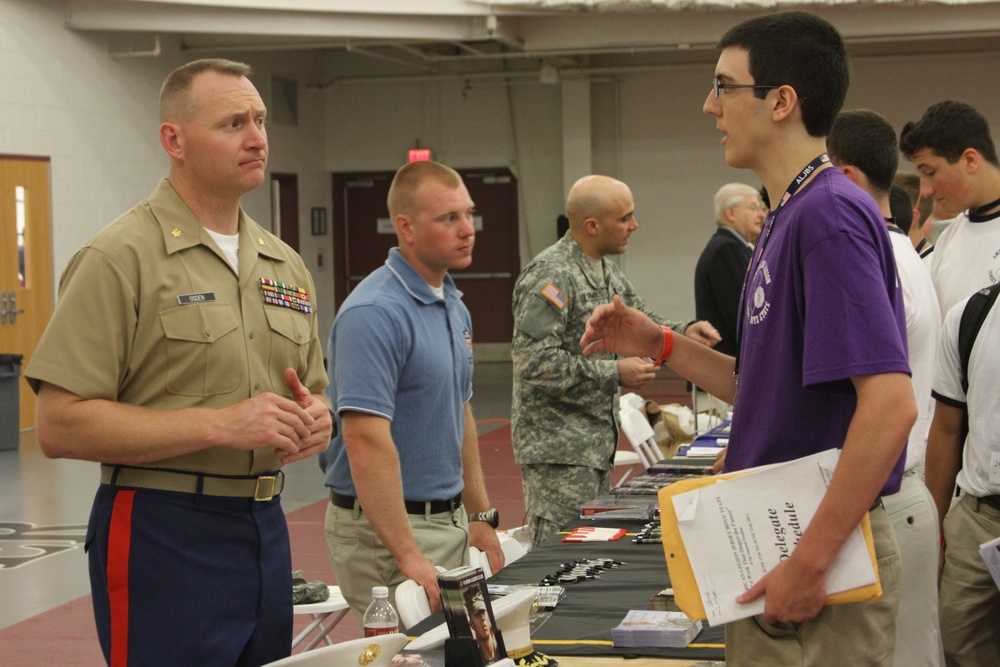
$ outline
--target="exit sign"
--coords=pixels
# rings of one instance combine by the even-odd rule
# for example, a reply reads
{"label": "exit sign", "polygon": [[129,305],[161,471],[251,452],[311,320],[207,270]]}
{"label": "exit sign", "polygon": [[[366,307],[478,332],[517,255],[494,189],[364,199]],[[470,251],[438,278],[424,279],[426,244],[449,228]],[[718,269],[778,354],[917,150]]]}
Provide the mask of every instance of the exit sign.
{"label": "exit sign", "polygon": [[426,148],[419,148],[417,149],[410,149],[408,152],[408,161],[410,162],[427,161],[431,159],[431,150]]}

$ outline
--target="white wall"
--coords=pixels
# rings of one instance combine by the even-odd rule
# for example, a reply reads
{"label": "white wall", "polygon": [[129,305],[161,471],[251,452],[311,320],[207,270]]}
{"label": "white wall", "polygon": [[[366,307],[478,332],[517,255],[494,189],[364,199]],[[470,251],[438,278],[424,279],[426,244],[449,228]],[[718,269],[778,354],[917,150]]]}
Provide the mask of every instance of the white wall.
{"label": "white wall", "polygon": [[96,231],[150,192],[158,177],[165,173],[166,163],[157,139],[156,102],[159,86],[170,65],[164,61],[114,61],[108,56],[106,48],[97,40],[62,29],[61,3],[50,0],[31,2],[0,1],[0,153],[51,157],[52,209],[54,232],[54,270],[57,277],[74,251]]}
{"label": "white wall", "polygon": [[[270,125],[271,170],[299,174],[300,236],[305,264],[315,271],[323,334],[332,321],[331,237],[311,237],[308,217],[311,206],[331,206],[330,171],[394,170],[416,140],[434,149],[436,158],[455,167],[509,166],[518,177],[521,190],[522,254],[525,261],[555,240],[555,219],[562,209],[565,176],[579,165],[563,165],[562,93],[558,85],[453,80],[309,87],[343,73],[378,68],[363,59],[299,52],[248,54],[185,52],[167,38],[159,58],[112,59],[103,35],[74,33],[63,28],[62,3],[57,0],[0,0],[0,153],[51,156],[55,270],[58,275],[73,252],[97,230],[145,196],[168,168],[156,135],[156,100],[160,84],[168,72],[186,60],[215,55],[247,60],[255,67],[254,81],[268,102],[271,74],[299,80],[300,124],[296,127]],[[715,65],[708,63],[642,73],[602,76],[591,85],[592,170],[624,179],[634,190],[640,227],[622,263],[652,308],[677,319],[693,315],[692,275],[697,256],[712,232],[710,200],[718,186],[734,180],[759,185],[753,173],[727,168],[712,118],[700,112]],[[855,60],[847,108],[864,106],[882,112],[898,130],[906,120],[916,120],[928,105],[947,97],[963,99],[984,112],[994,128],[1000,128],[1000,115],[992,82],[1000,68],[1000,52]],[[269,220],[269,193],[261,188],[244,199],[249,213],[262,222]],[[326,249],[326,268],[317,271],[316,251]],[[572,128],[564,134],[579,140]]]}
{"label": "white wall", "polygon": [[455,80],[404,83],[339,85],[327,89],[327,163],[330,171],[394,171],[406,161],[407,150],[418,145],[433,149],[433,158],[454,168],[507,166],[518,179],[522,219],[527,221],[527,237],[522,236],[522,256],[525,261],[556,240],[556,218],[563,209],[560,87],[540,84],[516,84],[509,86],[496,82],[468,82]]}
{"label": "white wall", "polygon": [[[251,54],[229,53],[222,56],[246,62],[254,68],[251,77],[266,105],[274,106],[271,94],[271,76],[298,81],[298,123],[293,126],[269,122],[267,126],[269,146],[268,171],[274,173],[292,173],[298,175],[299,237],[299,251],[308,269],[312,271],[317,291],[314,302],[319,316],[320,337],[324,339],[333,322],[333,297],[331,235],[311,236],[311,207],[327,208],[328,224],[332,206],[330,193],[331,177],[325,163],[323,144],[325,133],[324,101],[322,91],[304,85],[319,76],[320,63],[292,51],[287,53]],[[270,207],[271,195],[266,186],[244,195],[243,204],[249,215],[266,227],[271,217]],[[217,54],[195,54],[182,59],[186,60]],[[324,259],[323,267],[318,266],[317,254],[322,252]]]}
{"label": "white wall", "polygon": [[[711,198],[721,185],[737,180],[758,188],[760,184],[753,172],[727,167],[714,119],[702,112],[715,64],[673,68],[659,73],[622,76],[618,87],[620,97],[621,177],[634,192],[640,226],[623,258],[623,265],[650,306],[667,316],[680,319],[694,316],[693,271],[700,251],[713,232]],[[852,62],[852,84],[844,108],[870,108],[884,115],[898,132],[906,122],[918,120],[928,106],[944,99],[959,99],[972,105],[988,118],[996,141],[1000,132],[1000,105],[992,82],[1000,68],[1000,53],[859,58]],[[595,94],[594,125],[596,142],[605,147],[595,165],[613,166],[614,104],[608,99],[599,105]],[[611,98],[610,86],[595,87],[603,98]],[[912,171],[912,165],[901,157],[900,169]]]}
{"label": "white wall", "polygon": [[[53,245],[53,268],[56,280],[75,251],[102,227],[146,197],[170,166],[159,142],[157,103],[160,85],[168,73],[188,60],[217,54],[182,53],[177,42],[164,38],[160,57],[116,58],[109,55],[109,43],[103,35],[65,30],[61,0],[0,0],[0,154],[50,157],[51,161]],[[322,93],[300,86],[300,121],[297,128],[272,124],[269,128],[271,151],[270,170],[299,173],[300,236],[301,251],[308,268],[316,270],[316,248],[325,238],[310,236],[309,209],[313,206],[330,206],[330,180],[322,147],[324,122]],[[267,104],[270,94],[270,76],[315,78],[311,61],[298,54],[223,54],[227,57],[246,60],[254,67],[253,80]],[[243,199],[248,213],[266,227],[270,219],[270,196],[268,188],[260,188]],[[332,323],[332,282],[321,271],[316,277],[323,333]]]}

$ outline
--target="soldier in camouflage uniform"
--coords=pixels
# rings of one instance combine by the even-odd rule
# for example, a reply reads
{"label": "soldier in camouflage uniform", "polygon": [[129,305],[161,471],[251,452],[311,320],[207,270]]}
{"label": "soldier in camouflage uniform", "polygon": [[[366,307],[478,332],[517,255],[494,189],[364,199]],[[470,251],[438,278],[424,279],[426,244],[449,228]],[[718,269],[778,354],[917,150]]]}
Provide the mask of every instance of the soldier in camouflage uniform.
{"label": "soldier in camouflage uniform", "polygon": [[515,323],[512,346],[514,381],[512,414],[514,455],[521,468],[529,532],[533,544],[539,544],[579,514],[580,505],[610,490],[610,472],[619,437],[617,406],[620,386],[635,390],[654,377],[657,370],[650,360],[599,354],[584,359],[579,342],[593,308],[619,295],[626,303],[647,313],[654,320],[711,346],[720,338],[708,322],[670,322],[647,310],[643,301],[619,267],[604,256],[623,253],[631,233],[637,229],[632,193],[624,183],[604,176],[589,176],[579,180],[570,190],[566,206],[570,224],[568,234],[534,258],[520,275],[512,295]]}

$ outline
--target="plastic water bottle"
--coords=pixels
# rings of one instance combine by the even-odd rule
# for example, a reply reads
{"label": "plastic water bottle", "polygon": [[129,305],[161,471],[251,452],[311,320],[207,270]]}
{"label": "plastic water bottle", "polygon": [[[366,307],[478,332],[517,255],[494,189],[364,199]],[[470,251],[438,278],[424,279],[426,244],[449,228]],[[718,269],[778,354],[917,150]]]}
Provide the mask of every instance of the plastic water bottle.
{"label": "plastic water bottle", "polygon": [[396,611],[388,600],[388,588],[384,586],[375,586],[372,590],[372,601],[364,614],[363,623],[365,637],[371,637],[399,632],[399,619]]}

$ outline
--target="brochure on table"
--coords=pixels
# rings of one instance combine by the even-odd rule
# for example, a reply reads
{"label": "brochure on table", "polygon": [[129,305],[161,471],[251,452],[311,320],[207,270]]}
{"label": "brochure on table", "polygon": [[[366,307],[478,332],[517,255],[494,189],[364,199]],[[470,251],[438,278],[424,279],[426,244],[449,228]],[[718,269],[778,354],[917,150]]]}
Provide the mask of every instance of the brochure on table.
{"label": "brochure on table", "polygon": [[[678,606],[692,618],[707,619],[712,626],[763,613],[765,598],[741,606],[734,599],[758,581],[763,575],[789,556],[814,515],[826,491],[839,457],[839,450],[833,449],[801,459],[711,478],[678,482],[660,490],[660,499],[664,547]],[[828,604],[877,598],[881,596],[868,514],[854,531],[834,561],[827,576]]]}
{"label": "brochure on table", "polygon": [[682,446],[678,449],[677,457],[715,457],[728,445],[730,432],[731,422],[727,420],[703,434],[698,436],[690,443]]}

